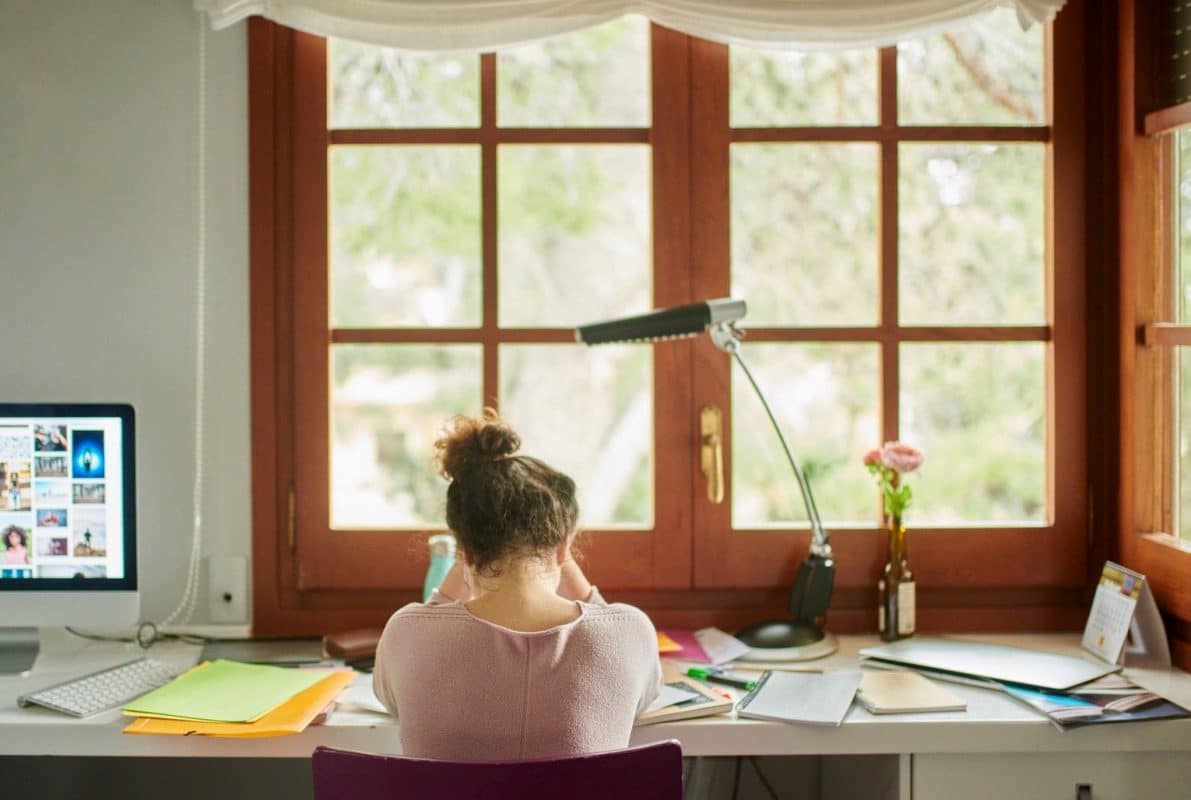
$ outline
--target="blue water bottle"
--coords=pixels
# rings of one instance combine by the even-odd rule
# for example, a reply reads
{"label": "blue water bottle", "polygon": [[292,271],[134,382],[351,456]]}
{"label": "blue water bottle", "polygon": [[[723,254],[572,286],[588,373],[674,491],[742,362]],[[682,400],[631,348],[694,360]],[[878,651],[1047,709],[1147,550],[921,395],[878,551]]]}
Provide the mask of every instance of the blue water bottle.
{"label": "blue water bottle", "polygon": [[423,603],[428,600],[433,590],[439,587],[453,565],[455,558],[455,538],[450,534],[437,534],[429,537],[428,543],[430,552],[430,561],[423,589]]}

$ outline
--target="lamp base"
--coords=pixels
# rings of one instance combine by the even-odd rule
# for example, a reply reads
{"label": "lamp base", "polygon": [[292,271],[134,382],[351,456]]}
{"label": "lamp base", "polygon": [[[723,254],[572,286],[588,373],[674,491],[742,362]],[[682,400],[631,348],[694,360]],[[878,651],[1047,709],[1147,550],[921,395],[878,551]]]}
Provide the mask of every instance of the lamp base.
{"label": "lamp base", "polygon": [[734,635],[751,648],[749,653],[739,658],[743,661],[805,661],[829,656],[838,649],[838,642],[835,636],[809,625],[798,623],[792,620],[773,620],[756,624],[738,632]]}

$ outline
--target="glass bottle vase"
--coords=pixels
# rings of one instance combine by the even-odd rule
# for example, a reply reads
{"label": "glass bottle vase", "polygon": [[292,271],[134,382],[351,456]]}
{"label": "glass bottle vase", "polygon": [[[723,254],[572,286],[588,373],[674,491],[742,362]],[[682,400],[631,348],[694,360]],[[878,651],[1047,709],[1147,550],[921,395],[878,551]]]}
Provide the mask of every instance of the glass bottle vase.
{"label": "glass bottle vase", "polygon": [[900,516],[890,515],[886,521],[889,544],[889,555],[878,584],[878,631],[883,641],[893,641],[914,635],[916,626],[916,598],[914,577],[907,560],[905,539],[906,530]]}

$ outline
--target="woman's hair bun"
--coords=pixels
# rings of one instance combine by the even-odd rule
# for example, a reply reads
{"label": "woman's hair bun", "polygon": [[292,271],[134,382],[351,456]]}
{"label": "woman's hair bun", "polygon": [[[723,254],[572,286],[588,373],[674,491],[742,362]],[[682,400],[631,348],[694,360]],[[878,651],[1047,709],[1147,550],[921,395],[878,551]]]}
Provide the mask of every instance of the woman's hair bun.
{"label": "woman's hair bun", "polygon": [[491,408],[485,408],[481,416],[457,415],[448,421],[441,436],[435,441],[436,463],[439,474],[451,481],[470,468],[511,455],[521,446],[520,436]]}

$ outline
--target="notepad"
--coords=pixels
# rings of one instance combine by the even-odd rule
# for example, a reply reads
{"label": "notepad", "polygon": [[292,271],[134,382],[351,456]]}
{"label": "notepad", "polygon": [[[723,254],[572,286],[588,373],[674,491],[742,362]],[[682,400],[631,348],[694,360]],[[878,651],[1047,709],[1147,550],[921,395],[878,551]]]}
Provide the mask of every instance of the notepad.
{"label": "notepad", "polygon": [[851,705],[862,677],[859,670],[842,670],[819,674],[776,672],[766,672],[754,688],[737,706],[737,715],[741,717],[807,724],[837,726],[841,724]]}
{"label": "notepad", "polygon": [[906,670],[864,672],[856,697],[871,714],[883,714],[957,711],[966,710],[967,704],[963,698],[948,690],[937,685],[922,675]]}
{"label": "notepad", "polygon": [[294,669],[221,660],[203,663],[169,683],[124,706],[127,715],[220,722],[253,722],[299,693],[327,677],[327,670]]}

